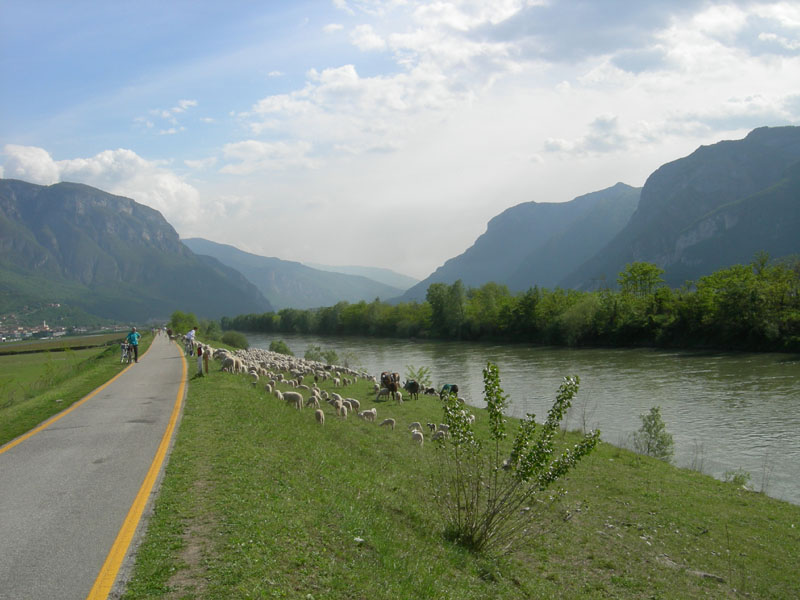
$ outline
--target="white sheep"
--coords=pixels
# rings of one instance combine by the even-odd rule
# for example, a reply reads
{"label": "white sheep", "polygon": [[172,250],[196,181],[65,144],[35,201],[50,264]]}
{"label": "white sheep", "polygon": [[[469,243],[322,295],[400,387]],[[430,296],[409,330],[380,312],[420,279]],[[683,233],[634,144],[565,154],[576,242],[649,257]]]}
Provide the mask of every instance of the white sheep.
{"label": "white sheep", "polygon": [[273,393],[278,400],[283,401],[284,399],[282,392],[278,389],[275,389]]}
{"label": "white sheep", "polygon": [[377,417],[377,408],[372,408],[358,413],[361,418],[367,421],[374,422]]}
{"label": "white sheep", "polygon": [[298,409],[302,409],[303,405],[303,397],[301,393],[292,391],[287,391],[283,393],[283,398],[288,404],[293,405]]}
{"label": "white sheep", "polygon": [[388,388],[380,388],[377,394],[375,399],[376,403],[382,396],[386,396],[388,398],[389,394],[391,393]]}
{"label": "white sheep", "polygon": [[346,405],[342,404],[340,408],[339,409],[339,414],[342,418],[347,419],[348,414],[348,410]]}
{"label": "white sheep", "polygon": [[408,427],[410,428],[408,429],[415,430],[413,429],[421,430],[422,428],[420,422],[412,422]]}
{"label": "white sheep", "polygon": [[380,426],[384,426],[384,425],[388,426],[393,430],[395,426],[395,422],[396,423],[394,418],[388,418],[383,420],[380,424]]}
{"label": "white sheep", "polygon": [[436,440],[443,439],[446,437],[446,432],[441,430],[437,430],[439,431],[434,432],[431,438],[432,440]]}
{"label": "white sheep", "polygon": [[421,430],[417,429],[415,429],[411,431],[412,441],[418,442],[421,448],[424,442],[424,436]]}
{"label": "white sheep", "polygon": [[315,412],[315,416],[316,420],[320,425],[324,425],[325,418],[324,413],[321,409],[317,409]]}
{"label": "white sheep", "polygon": [[350,409],[354,412],[358,412],[360,409],[360,403],[357,399],[351,398],[347,398],[346,400],[350,403],[352,408]]}
{"label": "white sheep", "polygon": [[320,407],[319,401],[317,396],[316,395],[312,395],[306,400],[305,405],[306,407],[311,406],[315,407],[317,409],[321,408]]}
{"label": "white sheep", "polygon": [[272,386],[268,383],[264,386],[265,391],[267,394],[271,394],[273,391],[273,390]]}

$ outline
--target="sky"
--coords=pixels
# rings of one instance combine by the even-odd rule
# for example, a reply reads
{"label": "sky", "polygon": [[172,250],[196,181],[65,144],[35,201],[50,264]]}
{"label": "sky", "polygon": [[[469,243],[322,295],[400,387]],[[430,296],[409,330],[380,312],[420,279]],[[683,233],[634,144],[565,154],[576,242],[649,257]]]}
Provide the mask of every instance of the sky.
{"label": "sky", "polygon": [[657,167],[723,139],[739,139],[758,126],[800,125],[800,3],[679,0],[466,0],[200,1],[0,0],[0,176],[45,185],[66,181],[85,183],[158,209],[183,238],[202,237],[257,254],[304,262],[384,267],[421,279],[471,246],[493,216],[522,202],[561,202],[623,182],[640,187]]}

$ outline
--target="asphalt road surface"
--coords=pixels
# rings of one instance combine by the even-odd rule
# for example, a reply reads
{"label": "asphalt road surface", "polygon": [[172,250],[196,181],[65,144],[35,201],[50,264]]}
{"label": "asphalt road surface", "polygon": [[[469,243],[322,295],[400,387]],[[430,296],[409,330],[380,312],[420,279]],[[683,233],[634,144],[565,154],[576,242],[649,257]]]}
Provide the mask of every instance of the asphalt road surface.
{"label": "asphalt road surface", "polygon": [[[126,542],[121,549],[118,537],[126,527],[135,531],[140,522],[133,509],[138,502],[144,506],[152,492],[147,481],[154,482],[170,440],[182,400],[186,373],[180,349],[163,335],[156,338],[148,351],[106,387],[57,420],[26,439],[0,447],[0,600],[57,600],[84,599],[96,595],[102,572],[108,581],[108,560],[113,547],[122,558],[132,550]],[[111,573],[109,587],[117,573],[116,567]]]}

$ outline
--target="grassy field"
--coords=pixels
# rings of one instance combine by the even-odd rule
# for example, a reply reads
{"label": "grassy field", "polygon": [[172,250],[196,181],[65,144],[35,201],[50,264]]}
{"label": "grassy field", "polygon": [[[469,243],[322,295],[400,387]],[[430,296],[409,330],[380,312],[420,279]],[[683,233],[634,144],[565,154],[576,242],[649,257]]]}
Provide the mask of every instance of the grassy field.
{"label": "grassy field", "polygon": [[[120,364],[120,348],[115,345],[58,352],[45,351],[28,354],[15,354],[0,355],[0,445],[12,440],[57,413],[63,410],[108,380],[128,365]],[[152,334],[144,334],[140,343],[140,353],[145,352],[152,340]]]}
{"label": "grassy field", "polygon": [[110,345],[121,342],[127,336],[127,331],[121,332],[82,336],[66,336],[53,339],[41,339],[9,342],[5,342],[0,345],[0,356],[12,354],[48,351],[60,351],[66,349],[83,349]]}
{"label": "grassy field", "polygon": [[[800,545],[800,508],[603,443],[563,482],[564,496],[541,507],[528,534],[512,554],[501,558],[473,554],[444,539],[441,519],[431,498],[438,449],[429,441],[421,448],[411,442],[407,426],[411,421],[442,421],[438,398],[425,397],[399,405],[374,404],[366,381],[348,389],[345,395],[362,400],[362,409],[377,406],[379,421],[390,416],[398,420],[395,431],[354,418],[338,419],[327,405],[325,426],[316,425],[312,409],[294,410],[249,383],[249,378],[213,371],[210,376],[191,381],[181,426],[125,598],[291,598],[318,599],[499,598],[797,598],[800,582],[797,564]],[[477,428],[486,427],[485,414],[478,410]],[[564,433],[563,443],[574,443],[578,436]]]}

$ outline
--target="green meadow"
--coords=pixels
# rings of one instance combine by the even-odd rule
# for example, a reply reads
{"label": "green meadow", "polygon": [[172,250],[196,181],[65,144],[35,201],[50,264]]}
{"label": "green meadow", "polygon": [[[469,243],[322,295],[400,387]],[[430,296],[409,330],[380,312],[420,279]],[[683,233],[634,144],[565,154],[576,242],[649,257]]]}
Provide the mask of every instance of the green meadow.
{"label": "green meadow", "polygon": [[[429,439],[421,448],[410,440],[409,422],[441,422],[439,398],[422,396],[399,405],[375,402],[369,382],[359,382],[342,393],[361,401],[361,409],[377,407],[379,421],[392,416],[398,423],[394,430],[350,416],[342,420],[325,404],[325,425],[316,424],[313,409],[292,409],[246,377],[221,373],[216,366],[209,376],[191,380],[181,423],[163,482],[124,597],[128,599],[151,598],[451,599],[588,598],[797,598],[800,582],[797,566],[800,543],[800,507],[603,443],[531,510],[527,533],[508,555],[498,556],[475,554],[446,539],[440,515],[432,499],[441,451]],[[486,430],[485,412],[476,409],[476,431]],[[579,434],[564,432],[559,442],[572,445]]]}
{"label": "green meadow", "polygon": [[[40,423],[68,407],[107,381],[127,366],[120,363],[120,350],[118,345],[108,346],[103,345],[76,350],[49,351],[49,344],[45,344],[36,352],[0,355],[0,445],[5,443],[25,433]],[[141,339],[140,352],[145,352],[153,339],[149,332]]]}

